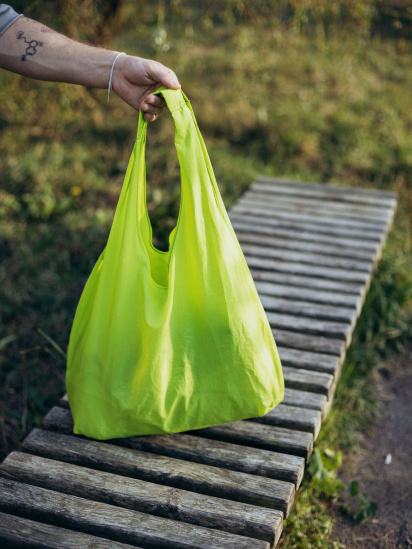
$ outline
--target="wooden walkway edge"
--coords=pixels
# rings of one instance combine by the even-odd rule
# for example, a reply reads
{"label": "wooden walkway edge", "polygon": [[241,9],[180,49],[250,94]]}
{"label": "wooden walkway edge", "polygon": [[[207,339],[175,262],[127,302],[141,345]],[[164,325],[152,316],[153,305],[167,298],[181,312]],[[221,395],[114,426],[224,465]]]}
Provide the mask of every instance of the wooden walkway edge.
{"label": "wooden walkway edge", "polygon": [[397,201],[396,193],[260,177],[230,210],[230,217],[269,319],[282,361],[286,388],[284,401],[266,416],[173,435],[157,435],[100,441],[73,434],[73,422],[66,394],[44,417],[42,428],[32,430],[23,442],[21,451],[10,453],[0,465],[0,547],[84,548],[229,549],[267,549],[276,547],[282,531],[283,520],[293,509],[294,498],[323,422],[329,412],[340,370],[376,266],[394,217]]}

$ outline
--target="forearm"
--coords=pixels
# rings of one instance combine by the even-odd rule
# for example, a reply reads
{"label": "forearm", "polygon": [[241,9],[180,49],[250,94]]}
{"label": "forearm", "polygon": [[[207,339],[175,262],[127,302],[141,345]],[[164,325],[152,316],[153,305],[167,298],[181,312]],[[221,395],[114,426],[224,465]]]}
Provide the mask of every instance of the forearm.
{"label": "forearm", "polygon": [[78,84],[98,88],[107,88],[113,62],[118,52],[89,46],[72,40],[46,27],[40,23],[25,17],[19,17],[0,37],[0,67],[22,75],[42,80]]}
{"label": "forearm", "polygon": [[77,42],[50,29],[38,22],[20,16],[0,36],[0,67],[22,75],[41,80],[78,84],[95,88],[108,88],[111,73],[113,68],[112,90],[135,110],[142,109],[146,121],[154,121],[165,106],[164,98],[153,94],[161,85],[173,89],[179,89],[180,85],[174,72],[158,62],[125,54],[121,56],[114,66],[114,62],[119,52],[90,46]]}

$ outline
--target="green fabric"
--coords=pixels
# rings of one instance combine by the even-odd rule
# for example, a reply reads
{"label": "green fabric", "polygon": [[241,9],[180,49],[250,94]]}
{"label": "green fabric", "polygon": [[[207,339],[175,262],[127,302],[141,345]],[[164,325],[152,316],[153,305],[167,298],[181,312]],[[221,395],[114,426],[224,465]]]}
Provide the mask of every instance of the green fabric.
{"label": "green fabric", "polygon": [[263,415],[284,399],[284,386],[281,365],[273,336],[250,273],[219,193],[209,158],[190,104],[183,92],[161,88],[156,93],[162,92],[175,122],[175,142],[181,170],[181,203],[177,224],[170,236],[169,252],[158,251],[152,244],[152,231],[146,205],[145,148],[147,124],[140,113],[137,137],[126,174],[107,245],[97,262],[87,282],[77,309],[70,338],[66,379],[68,397],[74,421],[74,433],[100,439],[149,434],[178,432]]}

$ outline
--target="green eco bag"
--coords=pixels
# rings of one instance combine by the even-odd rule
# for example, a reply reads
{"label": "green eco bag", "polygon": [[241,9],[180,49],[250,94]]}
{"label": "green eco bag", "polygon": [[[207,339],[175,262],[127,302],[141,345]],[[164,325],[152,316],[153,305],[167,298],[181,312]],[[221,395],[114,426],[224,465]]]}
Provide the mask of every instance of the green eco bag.
{"label": "green eco bag", "polygon": [[181,203],[177,224],[170,236],[170,252],[161,252],[152,246],[152,230],[146,207],[145,146],[147,125],[140,112],[137,138],[132,152],[107,245],[90,275],[78,305],[69,343],[66,381],[68,397],[74,421],[74,433],[98,439],[116,438],[147,434],[179,432],[264,415],[284,398],[284,385],[279,357],[270,327],[252,278],[221,198],[206,149],[189,102],[183,92],[160,88],[173,117],[175,125],[175,142],[181,170]]}

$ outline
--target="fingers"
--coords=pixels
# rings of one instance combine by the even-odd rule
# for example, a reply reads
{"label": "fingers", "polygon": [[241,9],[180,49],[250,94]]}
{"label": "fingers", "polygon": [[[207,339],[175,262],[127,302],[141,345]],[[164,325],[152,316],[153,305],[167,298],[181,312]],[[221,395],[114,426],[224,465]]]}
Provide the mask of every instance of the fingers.
{"label": "fingers", "polygon": [[148,95],[145,100],[146,103],[152,107],[157,108],[162,108],[166,107],[166,103],[164,99],[161,95]]}
{"label": "fingers", "polygon": [[155,120],[159,115],[162,111],[166,104],[163,98],[153,95],[149,95],[141,105],[140,108],[144,114],[144,119],[150,122]]}
{"label": "fingers", "polygon": [[174,89],[180,89],[181,86],[174,72],[160,63],[151,61],[148,72],[151,78],[156,82],[158,82],[163,85],[167,88]]}
{"label": "fingers", "polygon": [[149,104],[145,101],[141,104],[140,108],[144,113],[156,115],[160,114],[163,108],[155,107]]}
{"label": "fingers", "polygon": [[148,122],[152,122],[156,120],[158,116],[159,115],[145,113],[143,116],[144,119]]}

